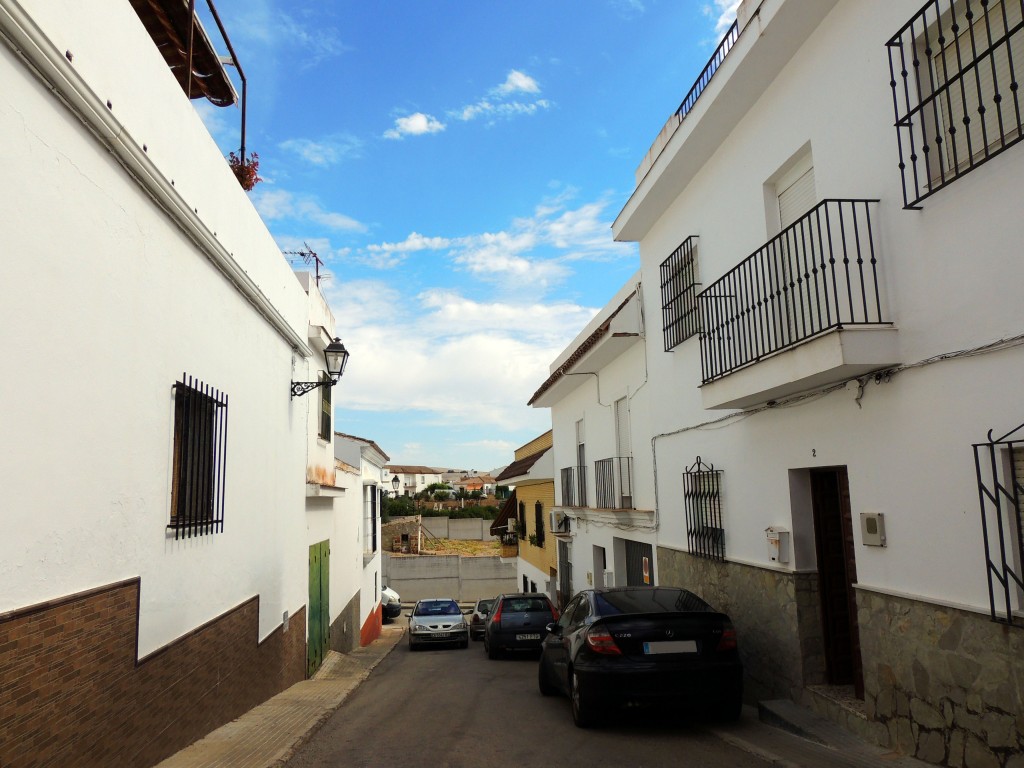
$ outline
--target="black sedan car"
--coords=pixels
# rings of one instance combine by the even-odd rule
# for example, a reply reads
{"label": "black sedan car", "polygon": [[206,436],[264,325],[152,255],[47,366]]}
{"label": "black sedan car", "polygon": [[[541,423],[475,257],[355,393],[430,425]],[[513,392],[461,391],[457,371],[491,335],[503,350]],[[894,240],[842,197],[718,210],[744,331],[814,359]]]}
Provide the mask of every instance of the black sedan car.
{"label": "black sedan car", "polygon": [[591,726],[620,707],[667,703],[691,704],[721,720],[736,720],[741,713],[743,672],[738,653],[736,633],[729,619],[687,590],[668,587],[623,587],[581,591],[570,601],[557,622],[548,626],[538,670],[540,692],[545,695],[563,693],[570,698],[574,723],[580,727]]}
{"label": "black sedan car", "polygon": [[500,594],[496,599],[487,620],[484,631],[484,646],[489,658],[494,659],[498,658],[506,651],[531,651],[535,653],[539,649],[546,633],[546,627],[560,618],[558,612],[546,594],[540,593]]}

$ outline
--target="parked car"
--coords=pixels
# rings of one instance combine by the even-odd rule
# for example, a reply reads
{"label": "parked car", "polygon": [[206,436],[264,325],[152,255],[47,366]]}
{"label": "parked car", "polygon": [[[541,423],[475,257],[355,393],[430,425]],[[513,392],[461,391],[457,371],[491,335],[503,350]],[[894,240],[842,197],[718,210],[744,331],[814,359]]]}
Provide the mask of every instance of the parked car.
{"label": "parked car", "polygon": [[736,720],[741,713],[743,669],[738,653],[736,633],[729,618],[686,589],[666,587],[621,587],[587,590],[576,595],[565,608],[560,619],[548,627],[538,668],[539,689],[544,696],[563,693],[570,698],[573,720],[578,727],[588,727],[619,707],[678,702],[694,705],[722,720]]}
{"label": "parked car", "polygon": [[519,594],[498,595],[486,622],[484,636],[484,646],[489,658],[496,659],[505,651],[536,651],[540,649],[542,641],[546,633],[546,626],[558,620],[559,613],[545,593],[517,593]]}
{"label": "parked car", "polygon": [[472,639],[479,640],[484,636],[486,620],[492,609],[495,599],[491,598],[478,600],[474,607],[470,620],[470,634]]}
{"label": "parked car", "polygon": [[381,599],[384,619],[394,619],[401,615],[401,609],[400,598],[397,592],[391,589],[386,585],[382,585],[381,594]]}
{"label": "parked car", "polygon": [[457,602],[449,597],[418,600],[409,615],[409,649],[413,650],[426,644],[445,643],[458,643],[463,649],[469,646],[469,627]]}

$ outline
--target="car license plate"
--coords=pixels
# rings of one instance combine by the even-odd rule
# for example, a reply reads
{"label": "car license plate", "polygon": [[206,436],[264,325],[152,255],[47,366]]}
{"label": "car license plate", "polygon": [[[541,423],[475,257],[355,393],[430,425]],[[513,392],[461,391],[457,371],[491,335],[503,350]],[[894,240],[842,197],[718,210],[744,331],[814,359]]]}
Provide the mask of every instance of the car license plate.
{"label": "car license plate", "polygon": [[655,654],[688,653],[696,653],[698,648],[695,640],[686,640],[684,641],[648,642],[643,643],[644,654],[650,655]]}
{"label": "car license plate", "polygon": [[540,640],[540,633],[521,633],[516,635],[516,639],[520,641],[533,640]]}
{"label": "car license plate", "polygon": [[447,638],[451,635],[450,634],[449,632],[436,632],[432,634],[432,637],[437,638]]}

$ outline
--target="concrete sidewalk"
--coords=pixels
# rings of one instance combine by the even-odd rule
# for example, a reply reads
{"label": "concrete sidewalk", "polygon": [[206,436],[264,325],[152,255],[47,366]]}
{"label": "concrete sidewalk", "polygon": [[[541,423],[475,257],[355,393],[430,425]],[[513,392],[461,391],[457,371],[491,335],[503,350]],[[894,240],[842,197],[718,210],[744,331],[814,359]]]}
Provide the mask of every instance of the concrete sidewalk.
{"label": "concrete sidewalk", "polygon": [[299,682],[178,753],[158,764],[157,768],[268,768],[281,765],[317,730],[400,641],[405,631],[404,624],[384,624],[381,636],[369,645],[343,655],[332,651],[312,679]]}

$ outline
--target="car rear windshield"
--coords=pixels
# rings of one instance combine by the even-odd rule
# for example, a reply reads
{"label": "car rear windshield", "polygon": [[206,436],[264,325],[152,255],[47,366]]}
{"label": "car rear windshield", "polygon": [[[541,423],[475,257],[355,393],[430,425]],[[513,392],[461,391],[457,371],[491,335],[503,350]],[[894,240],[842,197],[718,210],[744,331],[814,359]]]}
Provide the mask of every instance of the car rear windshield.
{"label": "car rear windshield", "polygon": [[700,612],[712,610],[708,604],[688,590],[655,587],[635,590],[612,591],[595,594],[599,615],[676,612]]}
{"label": "car rear windshield", "polygon": [[460,614],[461,610],[455,601],[447,600],[439,600],[437,601],[422,601],[416,606],[415,613],[416,616],[427,616],[450,615]]}
{"label": "car rear windshield", "polygon": [[494,599],[480,600],[477,605],[477,610],[483,612],[489,612],[493,605]]}
{"label": "car rear windshield", "polygon": [[548,600],[543,597],[518,597],[516,598],[505,598],[502,607],[502,611],[513,613],[523,613],[546,612],[550,613],[550,605]]}

